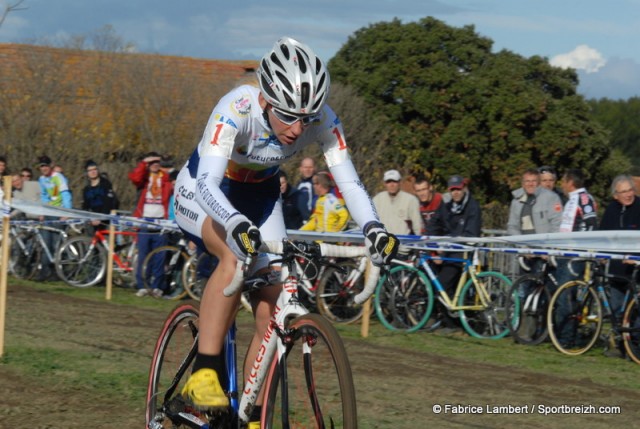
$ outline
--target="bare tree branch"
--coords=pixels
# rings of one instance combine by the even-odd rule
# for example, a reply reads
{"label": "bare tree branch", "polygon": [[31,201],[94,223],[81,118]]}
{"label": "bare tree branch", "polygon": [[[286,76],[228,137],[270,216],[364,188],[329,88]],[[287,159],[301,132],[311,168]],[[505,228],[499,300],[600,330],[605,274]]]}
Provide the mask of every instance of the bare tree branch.
{"label": "bare tree branch", "polygon": [[25,1],[23,0],[18,0],[13,3],[10,3],[6,5],[0,16],[0,28],[2,25],[9,13],[15,11],[28,9],[28,7],[20,7],[20,5]]}

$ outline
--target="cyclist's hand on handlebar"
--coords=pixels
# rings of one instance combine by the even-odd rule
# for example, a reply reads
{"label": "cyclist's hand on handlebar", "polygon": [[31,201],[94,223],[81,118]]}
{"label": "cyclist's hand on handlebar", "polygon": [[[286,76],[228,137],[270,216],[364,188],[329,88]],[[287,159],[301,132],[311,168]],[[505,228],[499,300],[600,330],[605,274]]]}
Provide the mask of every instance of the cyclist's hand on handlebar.
{"label": "cyclist's hand on handlebar", "polygon": [[226,228],[227,234],[227,244],[238,258],[243,261],[250,255],[255,255],[261,244],[261,240],[260,233],[257,227],[250,222],[243,214],[239,214],[233,215]]}
{"label": "cyclist's hand on handlebar", "polygon": [[389,265],[392,259],[396,257],[398,251],[399,243],[398,239],[392,234],[387,232],[382,224],[377,222],[370,222],[364,227],[365,241],[365,245],[373,264],[377,266],[382,266]]}

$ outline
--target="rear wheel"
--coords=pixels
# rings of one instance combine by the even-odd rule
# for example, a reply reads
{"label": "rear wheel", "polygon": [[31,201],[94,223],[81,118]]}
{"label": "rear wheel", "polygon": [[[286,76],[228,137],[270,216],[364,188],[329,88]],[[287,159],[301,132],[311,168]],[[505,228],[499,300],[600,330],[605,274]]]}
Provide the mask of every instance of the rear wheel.
{"label": "rear wheel", "polygon": [[429,280],[422,270],[411,266],[396,266],[380,279],[377,286],[374,301],[375,310],[381,323],[388,329],[396,331],[414,332],[424,327],[432,312],[434,300],[433,289]]}
{"label": "rear wheel", "polygon": [[[507,296],[507,302],[508,318],[511,322],[508,326],[511,335],[515,341],[521,344],[534,345],[540,344],[548,337],[547,320],[547,311],[549,303],[551,297],[549,291],[540,275],[536,274],[525,274],[517,279],[513,284],[510,292]],[[518,299],[520,306],[520,311],[516,314],[516,306],[515,299]]]}
{"label": "rear wheel", "polygon": [[285,335],[288,346],[286,354],[279,360],[275,358],[266,379],[262,423],[261,427],[266,429],[295,427],[314,428],[339,428],[352,429],[357,428],[357,414],[355,392],[351,369],[343,343],[335,329],[328,320],[318,314],[308,314],[292,320]]}
{"label": "rear wheel", "polygon": [[89,287],[97,284],[103,279],[106,272],[107,256],[105,249],[100,245],[94,242],[91,237],[81,236],[75,236],[65,241],[58,250],[56,254],[56,272],[59,278],[69,285],[77,287]]}
{"label": "rear wheel", "polygon": [[15,277],[28,280],[33,278],[37,273],[42,251],[40,247],[35,244],[35,240],[30,236],[26,234],[22,234],[19,242],[17,237],[11,241],[9,265],[9,270]]}
{"label": "rear wheel", "polygon": [[351,323],[361,319],[363,312],[363,305],[356,305],[353,298],[364,289],[364,276],[363,272],[357,279],[351,279],[352,274],[356,274],[357,264],[352,260],[345,260],[337,263],[338,267],[327,267],[324,271],[316,292],[316,300],[319,313],[335,323]]}
{"label": "rear wheel", "polygon": [[595,290],[583,281],[570,281],[559,287],[552,297],[550,301],[547,317],[549,336],[554,346],[561,352],[568,355],[580,355],[592,348],[599,337],[603,323],[603,317],[602,306]]}

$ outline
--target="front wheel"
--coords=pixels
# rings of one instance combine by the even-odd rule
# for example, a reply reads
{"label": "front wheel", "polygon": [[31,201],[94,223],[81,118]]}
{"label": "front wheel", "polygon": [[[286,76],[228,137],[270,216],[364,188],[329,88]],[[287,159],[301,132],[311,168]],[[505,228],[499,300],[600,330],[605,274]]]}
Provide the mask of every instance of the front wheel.
{"label": "front wheel", "polygon": [[[519,300],[514,296],[511,305],[507,303],[507,298],[511,290],[511,281],[501,273],[488,271],[476,274],[475,278],[471,277],[463,287],[458,302],[460,318],[462,324],[467,333],[476,338],[497,339],[505,337],[509,332],[509,326],[512,322],[509,315],[519,315]],[[507,310],[507,304],[513,307],[511,311]]]}
{"label": "front wheel", "polygon": [[602,305],[594,288],[582,281],[569,281],[558,288],[551,298],[548,309],[547,318],[549,337],[558,351],[568,355],[579,355],[584,353],[592,347],[598,339],[602,329],[603,321]]}
{"label": "front wheel", "polygon": [[76,236],[67,240],[61,245],[56,254],[55,266],[58,277],[71,286],[80,287],[88,287],[98,284],[105,276],[107,264],[107,254],[104,248],[90,237],[82,236]]}
{"label": "front wheel", "polygon": [[146,401],[146,429],[155,429],[186,428],[187,426],[177,426],[178,419],[173,415],[179,412],[183,403],[180,393],[191,372],[191,365],[197,349],[197,341],[199,310],[197,302],[186,302],[175,307],[165,321],[156,343],[150,368]]}
{"label": "front wheel", "polygon": [[357,429],[357,414],[355,392],[350,365],[342,340],[330,322],[322,316],[315,314],[308,314],[292,320],[287,329],[283,340],[288,344],[286,353],[278,359],[274,359],[266,379],[261,427],[266,429],[296,427],[313,428],[334,428]]}

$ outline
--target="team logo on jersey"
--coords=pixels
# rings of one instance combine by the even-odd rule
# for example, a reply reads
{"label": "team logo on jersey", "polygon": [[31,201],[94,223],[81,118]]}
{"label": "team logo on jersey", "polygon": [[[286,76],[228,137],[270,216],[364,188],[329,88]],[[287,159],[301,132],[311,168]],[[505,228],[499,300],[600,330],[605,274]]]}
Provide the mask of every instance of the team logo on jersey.
{"label": "team logo on jersey", "polygon": [[249,114],[251,107],[251,101],[247,96],[243,96],[238,99],[232,102],[231,108],[235,111],[241,116],[245,116]]}
{"label": "team logo on jersey", "polygon": [[222,114],[216,113],[214,116],[214,121],[228,124],[237,129],[237,127],[235,123],[231,119],[224,116]]}

